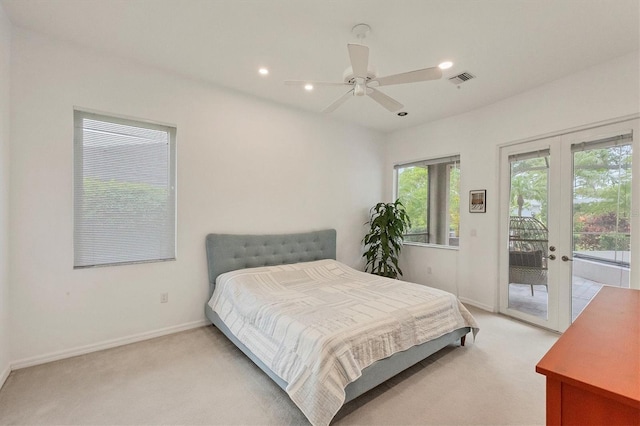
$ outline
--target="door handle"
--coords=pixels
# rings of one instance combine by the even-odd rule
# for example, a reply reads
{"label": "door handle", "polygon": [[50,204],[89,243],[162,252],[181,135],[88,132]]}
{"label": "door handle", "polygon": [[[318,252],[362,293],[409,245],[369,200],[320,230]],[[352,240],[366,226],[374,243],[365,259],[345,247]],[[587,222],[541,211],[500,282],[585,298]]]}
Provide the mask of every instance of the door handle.
{"label": "door handle", "polygon": [[569,256],[564,255],[561,257],[562,261],[566,262],[569,261],[573,261],[573,259],[568,257]]}

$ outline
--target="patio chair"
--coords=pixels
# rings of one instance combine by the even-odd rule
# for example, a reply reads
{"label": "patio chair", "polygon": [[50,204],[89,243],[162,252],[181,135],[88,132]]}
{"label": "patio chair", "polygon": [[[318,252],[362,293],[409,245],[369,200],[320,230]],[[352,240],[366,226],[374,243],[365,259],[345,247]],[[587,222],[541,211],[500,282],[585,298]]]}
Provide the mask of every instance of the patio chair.
{"label": "patio chair", "polygon": [[520,284],[527,284],[531,286],[531,295],[534,296],[534,285],[544,285],[547,289],[547,263],[546,254],[548,251],[548,231],[544,224],[538,220],[532,217],[510,216],[509,239],[509,283]]}

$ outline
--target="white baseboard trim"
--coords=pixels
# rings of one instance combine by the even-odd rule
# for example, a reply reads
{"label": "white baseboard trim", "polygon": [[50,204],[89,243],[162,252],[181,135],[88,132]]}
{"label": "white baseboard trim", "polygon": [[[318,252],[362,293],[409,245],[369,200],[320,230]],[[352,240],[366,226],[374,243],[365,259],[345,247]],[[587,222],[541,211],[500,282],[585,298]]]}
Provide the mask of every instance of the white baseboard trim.
{"label": "white baseboard trim", "polygon": [[15,361],[10,366],[9,371],[29,367],[76,356],[111,348],[125,345],[158,337],[200,327],[211,324],[206,319],[192,322],[179,325],[133,335],[121,338],[109,340],[98,343],[78,347]]}
{"label": "white baseboard trim", "polygon": [[11,365],[7,365],[5,369],[0,373],[0,388],[1,390],[3,386],[8,377],[12,370]]}
{"label": "white baseboard trim", "polygon": [[475,307],[482,309],[486,311],[495,313],[496,311],[494,307],[469,299],[462,297],[458,297],[458,298],[462,303],[474,306]]}

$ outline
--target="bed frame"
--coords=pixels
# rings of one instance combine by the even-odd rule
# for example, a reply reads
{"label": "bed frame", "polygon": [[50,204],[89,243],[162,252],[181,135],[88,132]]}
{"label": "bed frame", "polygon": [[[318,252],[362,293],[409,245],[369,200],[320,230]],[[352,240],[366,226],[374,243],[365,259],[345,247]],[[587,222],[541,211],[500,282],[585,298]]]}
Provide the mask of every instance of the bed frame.
{"label": "bed frame", "polygon": [[[269,266],[326,259],[336,259],[336,230],[330,229],[305,233],[273,235],[253,235],[209,234],[206,238],[206,246],[209,281],[209,300],[214,291],[216,279],[220,274],[239,269],[264,266]],[[345,403],[350,401],[445,347],[460,340],[463,346],[465,335],[472,330],[468,327],[464,327],[430,341],[378,361],[363,369],[361,377],[348,385],[345,389],[346,396]],[[211,308],[205,302],[205,313],[208,319],[279,386],[285,391],[287,384],[261,361],[243,344],[236,338]]]}

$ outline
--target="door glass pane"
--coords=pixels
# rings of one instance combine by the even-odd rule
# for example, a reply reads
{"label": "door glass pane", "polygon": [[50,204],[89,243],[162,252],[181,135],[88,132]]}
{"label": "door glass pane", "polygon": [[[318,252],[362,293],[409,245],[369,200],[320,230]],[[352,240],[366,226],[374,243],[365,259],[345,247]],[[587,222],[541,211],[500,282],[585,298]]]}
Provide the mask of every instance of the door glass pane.
{"label": "door glass pane", "polygon": [[572,293],[572,319],[574,320],[600,289],[604,285],[629,288],[630,256],[631,181],[632,145],[623,145],[581,150],[573,152],[573,248]]}
{"label": "door glass pane", "polygon": [[548,198],[549,151],[528,154],[510,157],[510,210],[509,233],[509,308],[545,319],[548,317],[547,257],[548,251],[548,230],[547,226]]}

